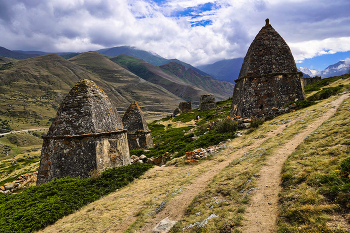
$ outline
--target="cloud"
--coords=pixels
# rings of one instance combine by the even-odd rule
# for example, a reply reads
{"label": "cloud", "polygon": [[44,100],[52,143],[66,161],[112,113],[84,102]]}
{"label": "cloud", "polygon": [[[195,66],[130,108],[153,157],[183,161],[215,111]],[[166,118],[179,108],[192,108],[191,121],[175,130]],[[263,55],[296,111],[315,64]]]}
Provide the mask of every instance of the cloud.
{"label": "cloud", "polygon": [[299,63],[305,59],[306,59],[325,54],[333,54],[339,52],[350,51],[350,37],[341,37],[339,38],[329,38],[321,40],[312,40],[303,42],[293,43],[289,43],[289,45],[292,51],[294,57],[298,62]]}
{"label": "cloud", "polygon": [[350,65],[350,58],[347,58],[344,60],[346,65]]}
{"label": "cloud", "polygon": [[77,52],[115,46],[128,45],[151,51],[167,58],[176,58],[195,65],[212,63],[218,60],[240,57],[244,57],[251,42],[264,24],[265,18],[270,18],[270,22],[290,46],[295,57],[299,61],[326,53],[349,51],[350,37],[350,16],[348,12],[350,5],[349,0],[321,0],[317,1],[307,0],[221,0],[214,1],[206,0],[59,0],[42,1],[38,0],[0,0],[0,33],[2,37],[1,46],[11,49],[52,51],[50,52],[67,51]]}

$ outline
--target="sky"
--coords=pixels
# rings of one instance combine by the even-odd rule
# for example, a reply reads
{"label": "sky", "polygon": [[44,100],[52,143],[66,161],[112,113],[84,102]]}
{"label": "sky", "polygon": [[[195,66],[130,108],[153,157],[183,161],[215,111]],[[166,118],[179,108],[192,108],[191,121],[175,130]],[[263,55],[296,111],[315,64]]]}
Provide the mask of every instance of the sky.
{"label": "sky", "polygon": [[220,60],[244,57],[251,43],[258,32],[265,24],[265,19],[269,17],[270,23],[285,40],[290,47],[298,67],[303,66],[310,68],[321,70],[332,64],[350,57],[350,0],[220,0],[216,1],[200,0],[44,0],[0,0],[0,46],[13,50],[56,52],[83,52],[118,46],[133,46],[144,50],[153,52],[165,58],[175,58],[196,66],[206,64],[210,64]]}

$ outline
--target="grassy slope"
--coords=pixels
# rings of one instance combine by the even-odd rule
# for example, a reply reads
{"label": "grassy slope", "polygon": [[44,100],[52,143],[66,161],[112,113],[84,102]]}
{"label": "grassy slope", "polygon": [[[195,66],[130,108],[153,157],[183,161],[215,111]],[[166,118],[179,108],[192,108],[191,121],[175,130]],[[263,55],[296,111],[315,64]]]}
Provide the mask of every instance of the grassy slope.
{"label": "grassy slope", "polygon": [[232,96],[234,85],[231,83],[224,81],[220,81],[216,80],[209,76],[201,74],[194,70],[190,68],[188,69],[184,66],[175,62],[171,62],[164,65],[160,66],[162,69],[175,75],[183,80],[208,92],[215,94],[218,100],[224,100]]}
{"label": "grassy slope", "polygon": [[9,121],[9,125],[13,130],[24,129],[29,129],[37,127],[47,127],[51,124],[48,120],[55,116],[58,107],[64,97],[79,79],[86,78],[96,81],[101,87],[110,97],[113,103],[118,109],[123,111],[127,108],[131,101],[135,100],[139,102],[147,116],[152,114],[156,117],[171,113],[182,99],[172,94],[161,87],[150,83],[143,80],[124,69],[98,53],[85,53],[77,56],[68,61],[59,56],[54,54],[46,55],[14,62],[10,65],[1,65],[5,69],[0,69],[0,119]]}
{"label": "grassy slope", "polygon": [[10,121],[10,127],[15,130],[22,129],[27,129],[39,127],[47,127],[51,124],[48,120],[55,116],[58,107],[63,98],[77,81],[81,78],[91,78],[92,76],[85,70],[65,60],[61,57],[57,55],[51,54],[14,62],[13,65],[4,70],[0,70],[0,119]]}
{"label": "grassy slope", "polygon": [[[129,104],[133,101],[137,101],[145,113],[146,117],[151,114],[156,115],[171,113],[177,106],[181,99],[158,85],[153,84],[139,77],[115,63],[111,61],[103,55],[96,52],[87,52],[69,59],[73,63],[83,67],[91,72],[100,79],[94,79],[99,86],[103,89],[112,101],[119,111],[125,111]],[[158,97],[162,95],[162,99]]]}
{"label": "grassy slope", "polygon": [[201,94],[205,94],[206,92],[188,82],[186,82],[178,77],[172,74],[167,73],[157,66],[148,63],[140,59],[135,58],[125,55],[120,55],[111,59],[111,60],[122,66],[144,79],[150,82],[161,86],[168,90],[172,93],[182,98],[187,101],[198,101]]}

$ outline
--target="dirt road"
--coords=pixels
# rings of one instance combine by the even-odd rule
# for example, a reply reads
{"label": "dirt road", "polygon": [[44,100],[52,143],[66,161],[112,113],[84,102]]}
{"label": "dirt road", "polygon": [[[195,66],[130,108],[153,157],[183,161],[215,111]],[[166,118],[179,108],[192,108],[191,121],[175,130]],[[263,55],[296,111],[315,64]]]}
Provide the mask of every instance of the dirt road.
{"label": "dirt road", "polygon": [[[258,191],[253,197],[251,206],[247,209],[246,220],[244,223],[243,232],[276,232],[276,225],[278,205],[278,194],[280,190],[279,185],[281,181],[280,177],[282,166],[285,160],[305,138],[309,134],[315,130],[325,121],[331,117],[339,106],[349,95],[344,95],[330,103],[334,107],[329,110],[321,117],[316,120],[304,130],[283,146],[272,156],[268,160],[266,165],[262,168],[259,181],[257,185]],[[152,229],[163,219],[167,217],[173,221],[179,221],[184,215],[186,208],[197,194],[205,189],[205,188],[214,177],[233,160],[240,157],[248,151],[257,147],[265,141],[281,132],[285,129],[285,125],[281,125],[278,129],[267,134],[265,138],[257,140],[251,145],[231,154],[228,159],[214,166],[207,172],[199,177],[190,185],[186,189],[186,190],[169,202],[163,211],[162,211],[138,232],[152,232]],[[302,115],[287,124],[292,125],[306,115]],[[235,143],[241,143],[238,139]]]}

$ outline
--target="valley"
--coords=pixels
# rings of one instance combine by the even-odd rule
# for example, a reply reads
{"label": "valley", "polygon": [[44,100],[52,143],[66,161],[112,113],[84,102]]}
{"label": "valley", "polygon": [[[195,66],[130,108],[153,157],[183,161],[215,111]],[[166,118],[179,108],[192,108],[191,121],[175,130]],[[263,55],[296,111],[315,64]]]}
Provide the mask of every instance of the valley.
{"label": "valley", "polygon": [[[128,185],[83,207],[74,213],[62,218],[54,224],[45,228],[39,232],[96,232],[150,232],[165,217],[177,222],[170,232],[195,232],[199,231],[210,232],[255,232],[254,227],[262,225],[273,232],[282,230],[289,231],[298,228],[313,231],[343,229],[345,233],[349,228],[347,215],[340,215],[346,211],[346,206],[333,203],[331,198],[315,192],[325,192],[316,187],[326,187],[319,183],[319,176],[333,176],[341,163],[348,155],[348,114],[350,103],[348,94],[350,82],[348,75],[334,80],[329,84],[324,84],[317,92],[317,82],[307,92],[309,97],[322,90],[332,87],[342,87],[339,93],[324,99],[320,99],[317,104],[281,115],[254,128],[240,130],[241,136],[222,141],[223,147],[221,151],[193,164],[184,164],[185,156],[175,157],[165,166],[152,168],[139,178]],[[196,110],[192,113],[182,114],[171,121],[167,118],[153,122],[151,127],[155,138],[161,131],[155,129],[158,123],[164,126],[164,132],[178,129],[198,133],[193,127],[198,128],[201,124],[192,121]],[[10,161],[17,161],[17,166],[22,166],[20,161],[35,157],[19,153],[10,160],[2,159],[2,166],[12,166]],[[18,145],[21,151],[27,153],[24,142],[18,135],[16,142],[6,134],[1,140],[10,140]],[[20,170],[14,170],[12,174],[34,170],[39,165],[34,160]],[[201,116],[204,127],[214,112],[210,111]],[[296,210],[305,214],[302,221],[290,217]],[[37,147],[33,146],[33,155],[40,152],[40,141]],[[311,157],[305,161],[304,153],[309,153]],[[312,183],[304,183],[303,179],[313,179]],[[316,216],[321,216],[317,222],[311,223]],[[220,107],[229,105],[229,101],[225,101]],[[306,166],[297,170],[292,168],[296,166]],[[334,214],[346,217],[331,218]],[[219,117],[226,118],[227,111]],[[296,190],[288,189],[293,184]],[[291,194],[296,201],[290,201]],[[331,127],[333,133],[327,133]],[[311,174],[300,180],[305,174]],[[11,141],[1,141],[7,144]],[[304,199],[299,199],[299,194]]]}

